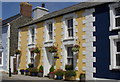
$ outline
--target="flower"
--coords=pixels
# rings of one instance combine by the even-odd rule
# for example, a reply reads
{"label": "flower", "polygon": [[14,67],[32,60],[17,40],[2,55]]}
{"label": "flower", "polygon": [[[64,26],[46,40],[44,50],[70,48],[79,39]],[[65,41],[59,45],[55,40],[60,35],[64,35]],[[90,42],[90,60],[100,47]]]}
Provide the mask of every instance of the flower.
{"label": "flower", "polygon": [[50,74],[54,74],[54,72],[49,72]]}
{"label": "flower", "polygon": [[52,46],[48,48],[48,51],[52,53],[55,52],[59,51],[58,50],[57,47],[53,46]]}
{"label": "flower", "polygon": [[72,49],[73,52],[75,52],[79,51],[80,46],[78,45],[74,45]]}

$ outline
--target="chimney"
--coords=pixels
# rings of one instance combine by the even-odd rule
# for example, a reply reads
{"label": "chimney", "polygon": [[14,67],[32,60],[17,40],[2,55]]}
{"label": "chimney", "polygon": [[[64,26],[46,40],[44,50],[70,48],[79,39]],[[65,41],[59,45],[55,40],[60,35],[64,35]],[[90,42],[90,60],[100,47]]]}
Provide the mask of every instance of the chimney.
{"label": "chimney", "polygon": [[21,2],[20,5],[20,14],[24,16],[31,17],[32,17],[32,5],[27,2]]}
{"label": "chimney", "polygon": [[37,19],[41,17],[46,14],[48,14],[49,10],[48,12],[48,9],[45,8],[45,4],[42,4],[42,7],[37,6],[37,7],[33,9],[33,19]]}

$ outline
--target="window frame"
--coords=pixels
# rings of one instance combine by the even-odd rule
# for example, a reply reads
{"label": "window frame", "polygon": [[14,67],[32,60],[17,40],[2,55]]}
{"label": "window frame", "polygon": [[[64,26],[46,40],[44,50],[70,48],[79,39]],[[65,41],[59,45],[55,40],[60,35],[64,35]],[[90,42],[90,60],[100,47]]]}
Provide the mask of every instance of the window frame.
{"label": "window frame", "polygon": [[3,66],[3,52],[1,50],[0,52],[2,56],[1,58],[1,62],[0,66]]}
{"label": "window frame", "polygon": [[[55,20],[54,19],[50,19],[50,20],[45,21],[44,26],[44,34],[43,39],[44,37],[44,43],[51,43],[55,41],[54,39],[55,35],[55,32],[54,31],[56,28],[54,24],[55,24]],[[50,22],[52,25],[52,39],[50,39],[49,31],[49,27],[48,29]]]}
{"label": "window frame", "polygon": [[[49,38],[48,41],[54,40],[53,39],[53,24],[54,23],[50,22],[47,24],[47,28],[48,32],[47,30],[48,38]],[[49,26],[51,23],[52,27]],[[51,29],[52,29],[52,30],[51,31]]]}
{"label": "window frame", "polygon": [[[110,42],[110,65],[109,69],[112,70],[120,69],[120,66],[117,66],[116,63],[118,61],[116,61],[117,47],[116,42],[119,41],[120,41],[120,37],[119,39],[118,35],[112,35],[114,36],[109,36]],[[119,53],[120,53],[120,52],[119,51]]]}
{"label": "window frame", "polygon": [[[73,17],[71,17],[66,19],[66,25],[67,25],[67,33],[66,33],[68,38],[71,38],[74,37],[74,29],[73,29],[73,25],[74,23],[73,23]],[[68,24],[69,22],[67,21],[72,20],[72,23],[73,23],[72,25],[72,27],[69,27],[69,25]],[[69,33],[73,33],[69,35]],[[73,31],[71,32],[71,31]],[[70,23],[71,23],[71,22]],[[70,25],[71,26],[71,25]],[[70,32],[69,31],[70,31]]]}
{"label": "window frame", "polygon": [[116,16],[115,8],[116,8],[120,7],[118,3],[113,3],[115,4],[111,4],[109,5],[110,11],[109,9],[110,17],[110,26],[109,30],[112,31],[112,30],[116,30],[120,29],[120,26],[117,26],[116,28],[116,19],[115,21],[116,17],[120,17],[120,16]]}
{"label": "window frame", "polygon": [[[29,26],[29,27],[28,31],[29,29],[28,36],[29,36],[28,39],[28,45],[32,44],[36,44],[36,42],[37,36],[36,38],[37,29],[36,31],[37,25],[33,25]],[[34,41],[32,41],[32,29],[34,29]]]}

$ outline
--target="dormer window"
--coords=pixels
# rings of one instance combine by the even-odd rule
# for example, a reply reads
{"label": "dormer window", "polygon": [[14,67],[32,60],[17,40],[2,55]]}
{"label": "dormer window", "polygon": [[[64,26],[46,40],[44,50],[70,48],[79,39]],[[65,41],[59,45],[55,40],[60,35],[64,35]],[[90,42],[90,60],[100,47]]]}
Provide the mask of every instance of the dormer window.
{"label": "dormer window", "polygon": [[117,3],[113,4],[111,4],[109,5],[110,9],[110,31],[120,29],[120,5]]}
{"label": "dormer window", "polygon": [[68,37],[73,37],[73,19],[71,18],[69,19],[67,19],[67,33]]}

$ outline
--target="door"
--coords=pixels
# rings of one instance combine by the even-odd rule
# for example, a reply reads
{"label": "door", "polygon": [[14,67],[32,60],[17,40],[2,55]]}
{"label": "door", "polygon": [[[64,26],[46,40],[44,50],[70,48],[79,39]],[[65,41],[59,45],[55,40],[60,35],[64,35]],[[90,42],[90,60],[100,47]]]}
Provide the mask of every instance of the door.
{"label": "door", "polygon": [[54,61],[53,54],[48,51],[48,48],[45,48],[45,49],[44,62],[43,60],[44,64],[44,76],[47,76],[49,72],[50,67],[53,65],[54,65]]}

